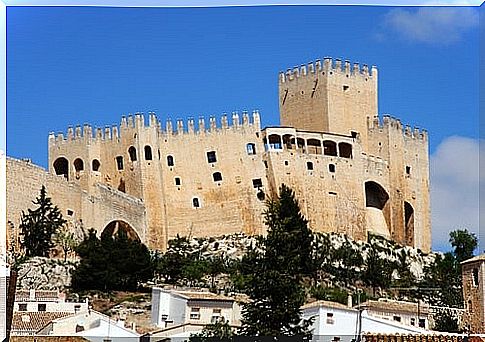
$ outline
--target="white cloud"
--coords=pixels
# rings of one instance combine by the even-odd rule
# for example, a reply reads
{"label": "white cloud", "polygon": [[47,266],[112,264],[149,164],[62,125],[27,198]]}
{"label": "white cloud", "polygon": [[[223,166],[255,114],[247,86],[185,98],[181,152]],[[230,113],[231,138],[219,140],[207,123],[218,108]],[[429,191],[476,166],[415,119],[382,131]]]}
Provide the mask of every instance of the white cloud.
{"label": "white cloud", "polygon": [[385,15],[384,22],[384,28],[392,30],[407,40],[425,43],[440,44],[449,44],[460,40],[465,32],[478,26],[479,18],[478,10],[470,7],[423,7],[416,9],[392,9]]}
{"label": "white cloud", "polygon": [[[451,136],[442,141],[435,152],[430,158],[431,205],[433,249],[442,250],[448,248],[449,232],[453,230],[466,228],[478,235],[479,219],[479,186],[480,182],[479,161],[479,140],[456,136]],[[483,251],[483,241],[481,245]]]}

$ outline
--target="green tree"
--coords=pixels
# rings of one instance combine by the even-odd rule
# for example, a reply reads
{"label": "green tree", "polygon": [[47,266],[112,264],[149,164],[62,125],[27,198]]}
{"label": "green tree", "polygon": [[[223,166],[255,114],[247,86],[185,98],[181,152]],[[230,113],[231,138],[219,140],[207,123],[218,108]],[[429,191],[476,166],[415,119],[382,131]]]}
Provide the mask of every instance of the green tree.
{"label": "green tree", "polygon": [[206,325],[200,333],[192,335],[189,340],[191,342],[205,342],[216,341],[227,342],[232,341],[234,334],[228,322],[224,322],[218,321],[218,322],[211,324]]}
{"label": "green tree", "polygon": [[444,332],[455,333],[459,333],[463,332],[459,329],[458,319],[452,315],[452,313],[448,310],[441,310],[436,314],[434,316],[434,325],[433,330]]}
{"label": "green tree", "polygon": [[343,281],[346,287],[350,284],[354,283],[360,276],[360,270],[364,264],[364,260],[360,252],[352,248],[352,244],[346,239],[339,247],[331,251],[331,256],[334,266],[331,267],[330,272],[335,275],[338,280]]}
{"label": "green tree", "polygon": [[107,233],[103,233],[100,240],[96,235],[95,229],[91,229],[85,238],[76,249],[77,254],[81,257],[81,261],[72,274],[72,281],[71,286],[75,291],[88,290],[100,290],[108,292],[115,290],[136,290],[140,282],[148,280],[153,276],[153,264],[151,255],[147,247],[138,240],[130,240],[122,229],[114,237]]}
{"label": "green tree", "polygon": [[449,241],[454,250],[453,253],[459,264],[460,263],[474,256],[474,251],[477,247],[478,243],[478,240],[475,234],[469,232],[465,229],[463,230],[457,230],[450,232],[450,237]]}
{"label": "green tree", "polygon": [[68,253],[75,250],[76,246],[78,245],[78,241],[76,238],[74,233],[69,231],[70,230],[66,227],[68,226],[62,226],[57,232],[54,236],[54,240],[57,245],[58,246],[63,250],[64,254],[64,262],[65,260],[66,262]]}
{"label": "green tree", "polygon": [[40,194],[32,203],[38,207],[33,210],[29,209],[27,214],[22,210],[21,222],[19,227],[21,232],[20,233],[23,237],[22,242],[22,246],[25,250],[26,257],[40,256],[48,258],[50,250],[54,247],[53,237],[59,229],[66,224],[58,207],[53,205],[51,198],[47,196],[46,187],[42,186]]}
{"label": "green tree", "polygon": [[245,289],[251,300],[248,304],[243,306],[242,335],[251,336],[293,336],[294,340],[298,335],[301,339],[310,337],[309,327],[312,321],[302,320],[300,307],[304,304],[306,297],[302,283],[304,278],[311,274],[311,266],[309,262],[311,254],[312,234],[307,225],[307,221],[302,215],[297,201],[292,190],[282,184],[278,197],[269,200],[264,215],[268,231],[267,237],[262,239],[260,244],[250,250],[243,263],[246,272]]}
{"label": "green tree", "polygon": [[372,244],[368,252],[365,264],[365,270],[363,273],[363,280],[367,285],[372,287],[373,291],[373,296],[375,296],[375,291],[377,287],[382,289],[387,288],[391,285],[392,275],[394,268],[392,262],[388,258],[384,258],[380,255],[378,249],[374,247]]}

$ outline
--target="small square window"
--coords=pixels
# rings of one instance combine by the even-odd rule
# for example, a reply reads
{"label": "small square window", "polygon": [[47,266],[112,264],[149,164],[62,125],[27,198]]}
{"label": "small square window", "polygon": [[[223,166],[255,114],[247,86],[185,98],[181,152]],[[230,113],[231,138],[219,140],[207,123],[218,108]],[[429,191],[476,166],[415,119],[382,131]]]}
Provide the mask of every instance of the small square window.
{"label": "small square window", "polygon": [[255,155],[256,153],[256,148],[254,143],[248,143],[246,146],[247,154],[250,155]]}
{"label": "small square window", "polygon": [[262,184],[262,180],[259,178],[257,179],[253,179],[252,181],[254,189],[255,188],[259,188],[263,186]]}
{"label": "small square window", "polygon": [[289,161],[287,160],[284,161],[285,166],[288,166],[289,165]]}
{"label": "small square window", "polygon": [[329,171],[329,172],[334,173],[335,173],[336,168],[335,165],[336,164],[330,164],[328,165]]}
{"label": "small square window", "polygon": [[38,311],[41,312],[45,312],[46,310],[46,304],[38,304]]}
{"label": "small square window", "polygon": [[207,153],[207,159],[208,163],[215,163],[217,160],[216,156],[216,152],[214,151],[210,151],[208,152]]}
{"label": "small square window", "polygon": [[313,162],[309,161],[307,163],[307,170],[311,171],[312,169],[313,171]]}
{"label": "small square window", "polygon": [[67,215],[69,216],[73,216],[74,214],[73,210],[67,209]]}
{"label": "small square window", "polygon": [[343,91],[348,91],[349,90],[349,86],[347,85],[343,85]]}
{"label": "small square window", "polygon": [[175,177],[175,184],[176,186],[180,186],[181,184],[181,178],[179,177]]}
{"label": "small square window", "polygon": [[214,182],[222,181],[222,176],[220,172],[216,172],[214,173],[213,174],[213,178]]}
{"label": "small square window", "polygon": [[424,328],[425,328],[426,322],[426,320],[422,318],[420,318],[419,321],[419,327]]}
{"label": "small square window", "polygon": [[21,304],[19,304],[19,311],[27,311],[27,304],[23,303]]}

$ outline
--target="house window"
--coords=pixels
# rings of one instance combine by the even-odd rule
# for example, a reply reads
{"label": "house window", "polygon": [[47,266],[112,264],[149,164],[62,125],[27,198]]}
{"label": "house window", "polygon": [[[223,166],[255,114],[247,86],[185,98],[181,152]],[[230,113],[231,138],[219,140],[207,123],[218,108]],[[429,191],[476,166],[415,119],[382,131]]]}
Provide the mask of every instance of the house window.
{"label": "house window", "polygon": [[152,150],[150,146],[148,145],[147,144],[144,148],[145,154],[145,160],[152,160]]}
{"label": "house window", "polygon": [[401,317],[399,316],[393,316],[393,320],[397,322],[401,322]]}
{"label": "house window", "polygon": [[191,308],[190,319],[197,320],[201,319],[200,318],[200,308]]}
{"label": "house window", "polygon": [[263,186],[262,183],[262,182],[261,178],[257,178],[259,179],[253,179],[252,181],[254,189],[255,188],[259,188]]}
{"label": "house window", "polygon": [[74,308],[74,312],[77,313],[80,311],[81,307],[81,305],[75,305]]}
{"label": "house window", "polygon": [[422,318],[420,318],[419,321],[419,327],[424,328],[425,328],[425,326],[426,320]]}
{"label": "house window", "polygon": [[214,151],[210,151],[208,152],[207,153],[207,159],[208,163],[215,163],[217,160],[216,156],[216,152]]}
{"label": "house window", "polygon": [[198,208],[200,207],[200,203],[199,198],[196,197],[192,199],[192,204],[194,208]]}
{"label": "house window", "polygon": [[21,304],[19,304],[19,311],[27,311],[27,304],[23,303]]}
{"label": "house window", "polygon": [[38,311],[41,312],[45,312],[46,310],[46,304],[38,304]]}
{"label": "house window", "polygon": [[246,146],[247,154],[250,155],[255,155],[256,153],[256,148],[254,143],[248,143]]}
{"label": "house window", "polygon": [[328,165],[329,171],[329,172],[334,173],[335,173],[336,168],[335,165],[336,164],[330,164]]}
{"label": "house window", "polygon": [[214,173],[213,174],[213,178],[214,182],[222,181],[222,176],[220,172],[216,172]]}
{"label": "house window", "polygon": [[478,268],[474,268],[472,271],[473,279],[473,286],[477,287],[478,285],[479,287],[479,272]]}
{"label": "house window", "polygon": [[167,155],[167,165],[170,167],[174,166],[174,160],[173,156],[169,155],[168,157]]}
{"label": "house window", "polygon": [[118,156],[116,157],[117,169],[119,170],[123,170],[123,158],[122,156]]}
{"label": "house window", "polygon": [[326,323],[329,324],[334,324],[334,317],[333,313],[327,313],[326,316],[327,316]]}
{"label": "house window", "polygon": [[181,184],[181,178],[179,177],[175,177],[175,184],[176,186],[180,186]]}
{"label": "house window", "polygon": [[411,318],[410,321],[411,325],[414,326],[415,326],[415,318]]}
{"label": "house window", "polygon": [[313,163],[310,161],[308,161],[307,164],[307,170],[312,171],[313,169]]}

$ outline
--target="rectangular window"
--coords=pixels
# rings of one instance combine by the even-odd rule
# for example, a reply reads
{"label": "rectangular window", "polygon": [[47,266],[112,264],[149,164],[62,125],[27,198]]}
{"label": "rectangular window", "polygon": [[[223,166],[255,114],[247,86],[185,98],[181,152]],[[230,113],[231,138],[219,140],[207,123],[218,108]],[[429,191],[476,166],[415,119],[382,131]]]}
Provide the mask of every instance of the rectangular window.
{"label": "rectangular window", "polygon": [[201,319],[200,318],[200,308],[191,308],[190,319],[197,320]]}
{"label": "rectangular window", "polygon": [[406,175],[409,176],[410,176],[411,172],[411,167],[410,166],[406,166]]}
{"label": "rectangular window", "polygon": [[207,159],[208,163],[215,163],[217,160],[216,156],[216,152],[214,151],[210,151],[208,152],[207,153]]}
{"label": "rectangular window", "polygon": [[19,304],[19,311],[27,311],[27,304],[23,303],[21,304]]}
{"label": "rectangular window", "polygon": [[118,156],[116,157],[117,169],[119,170],[123,170],[123,158],[122,156]]}
{"label": "rectangular window", "polygon": [[424,328],[425,328],[425,326],[426,320],[421,318],[419,320],[419,327]]}
{"label": "rectangular window", "polygon": [[46,304],[38,304],[38,311],[40,311],[45,312],[46,310]]}
{"label": "rectangular window", "polygon": [[401,317],[399,316],[393,316],[393,320],[397,322],[401,322]]}
{"label": "rectangular window", "polygon": [[473,279],[473,286],[478,287],[479,285],[479,270],[478,268],[474,268],[472,271]]}
{"label": "rectangular window", "polygon": [[333,325],[335,323],[334,318],[334,317],[333,313],[327,313],[326,316],[327,316],[326,323],[329,324]]}
{"label": "rectangular window", "polygon": [[263,186],[262,184],[262,180],[259,178],[257,179],[253,179],[252,181],[254,189],[255,188],[259,188]]}

